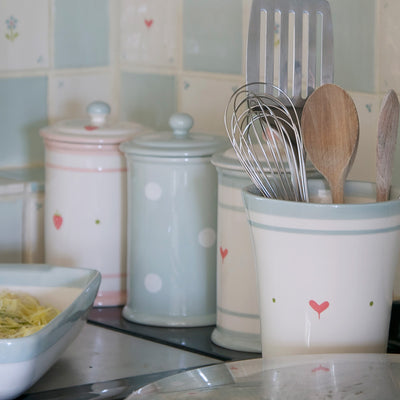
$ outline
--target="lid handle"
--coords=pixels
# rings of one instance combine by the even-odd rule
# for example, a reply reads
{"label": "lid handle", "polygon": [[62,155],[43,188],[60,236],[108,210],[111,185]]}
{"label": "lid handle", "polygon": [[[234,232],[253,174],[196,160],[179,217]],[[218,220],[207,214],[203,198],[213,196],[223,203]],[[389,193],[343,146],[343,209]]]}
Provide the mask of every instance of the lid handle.
{"label": "lid handle", "polygon": [[189,114],[183,113],[176,113],[171,116],[169,120],[169,124],[175,136],[181,138],[187,136],[188,136],[189,132],[193,125],[193,119]]}
{"label": "lid handle", "polygon": [[96,126],[101,126],[105,124],[108,116],[110,114],[111,110],[110,106],[106,103],[102,101],[97,101],[90,103],[87,107],[87,112],[89,115],[91,119],[91,125]]}

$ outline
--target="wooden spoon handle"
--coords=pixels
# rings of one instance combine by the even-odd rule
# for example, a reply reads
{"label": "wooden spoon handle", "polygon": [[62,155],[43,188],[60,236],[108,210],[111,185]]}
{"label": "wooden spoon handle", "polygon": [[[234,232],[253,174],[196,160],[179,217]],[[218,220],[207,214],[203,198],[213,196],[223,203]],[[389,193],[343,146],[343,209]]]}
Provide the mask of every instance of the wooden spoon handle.
{"label": "wooden spoon handle", "polygon": [[377,170],[376,183],[376,201],[387,201],[389,197],[392,175],[394,156],[398,132],[399,118],[399,101],[397,95],[394,90],[390,90],[385,96],[382,103],[378,124],[377,157],[376,172]]}
{"label": "wooden spoon handle", "polygon": [[[332,194],[332,203],[335,204],[343,204],[344,202],[344,192],[343,187],[341,188],[337,188]],[[342,190],[339,190],[340,189]]]}
{"label": "wooden spoon handle", "polygon": [[333,204],[340,204],[344,203],[344,187],[346,179],[346,175],[339,175],[333,176],[333,175],[328,178],[326,178],[327,181],[330,189],[332,201]]}

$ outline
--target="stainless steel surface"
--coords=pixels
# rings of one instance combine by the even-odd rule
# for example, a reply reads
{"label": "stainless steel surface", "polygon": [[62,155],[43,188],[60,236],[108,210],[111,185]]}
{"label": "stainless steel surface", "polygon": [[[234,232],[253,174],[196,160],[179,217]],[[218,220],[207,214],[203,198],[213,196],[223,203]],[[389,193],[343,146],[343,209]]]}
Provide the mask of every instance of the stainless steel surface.
{"label": "stainless steel surface", "polygon": [[167,371],[184,369],[222,362],[218,360],[149,341],[107,329],[86,324],[81,333],[59,360],[28,392],[33,393],[94,383]]}
{"label": "stainless steel surface", "polygon": [[274,84],[288,94],[296,107],[302,107],[307,96],[317,87],[325,83],[331,83],[333,79],[333,32],[329,2],[324,0],[253,0],[248,33],[247,56],[247,83],[257,82],[261,81]]}
{"label": "stainless steel surface", "polygon": [[265,83],[250,83],[241,87],[232,95],[225,112],[224,122],[229,138],[239,160],[253,182],[263,195],[268,198],[308,202],[308,194],[304,148],[300,128],[299,118],[295,112],[293,117],[285,103],[294,109],[291,99],[280,89],[273,85]]}

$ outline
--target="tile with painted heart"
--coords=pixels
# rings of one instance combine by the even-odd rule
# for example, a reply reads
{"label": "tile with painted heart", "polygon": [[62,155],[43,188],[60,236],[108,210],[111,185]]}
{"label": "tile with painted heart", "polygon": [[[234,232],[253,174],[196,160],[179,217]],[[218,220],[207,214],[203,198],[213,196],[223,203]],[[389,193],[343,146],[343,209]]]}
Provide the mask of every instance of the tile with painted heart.
{"label": "tile with painted heart", "polygon": [[120,41],[121,61],[129,64],[166,67],[176,67],[178,58],[177,54],[178,48],[178,8],[179,2],[176,0],[157,0],[150,2],[143,0],[130,1],[128,0],[122,0],[121,5],[121,31]]}

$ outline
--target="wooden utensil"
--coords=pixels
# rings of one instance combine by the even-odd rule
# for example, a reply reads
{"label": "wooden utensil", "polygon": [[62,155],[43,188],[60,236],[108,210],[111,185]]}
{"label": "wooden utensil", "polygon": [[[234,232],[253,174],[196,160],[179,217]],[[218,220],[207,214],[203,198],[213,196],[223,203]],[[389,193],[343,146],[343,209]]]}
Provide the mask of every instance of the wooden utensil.
{"label": "wooden utensil", "polygon": [[357,111],[353,101],[346,91],[334,84],[325,84],[314,91],[307,100],[304,107],[301,122],[304,143],[308,156],[315,167],[327,180],[331,189],[333,203],[344,203],[344,183],[355,157],[359,138],[359,121]]}
{"label": "wooden utensil", "polygon": [[376,202],[388,201],[391,184],[395,147],[398,134],[399,116],[399,101],[396,92],[393,90],[389,90],[386,94],[383,100],[378,123],[378,136],[376,154],[377,158],[376,163]]}

